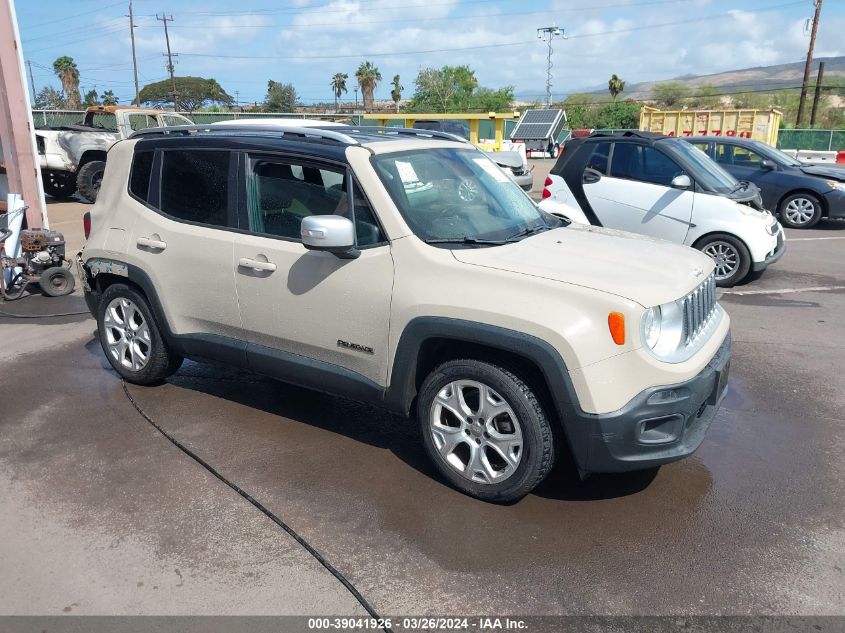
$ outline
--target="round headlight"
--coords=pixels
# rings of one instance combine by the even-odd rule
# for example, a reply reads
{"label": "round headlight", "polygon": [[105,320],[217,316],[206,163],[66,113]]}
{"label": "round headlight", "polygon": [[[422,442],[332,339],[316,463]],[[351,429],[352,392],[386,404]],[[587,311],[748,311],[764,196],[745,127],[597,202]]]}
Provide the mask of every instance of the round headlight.
{"label": "round headlight", "polygon": [[657,306],[648,309],[643,316],[643,335],[644,341],[649,348],[654,349],[659,340],[661,329],[661,308]]}

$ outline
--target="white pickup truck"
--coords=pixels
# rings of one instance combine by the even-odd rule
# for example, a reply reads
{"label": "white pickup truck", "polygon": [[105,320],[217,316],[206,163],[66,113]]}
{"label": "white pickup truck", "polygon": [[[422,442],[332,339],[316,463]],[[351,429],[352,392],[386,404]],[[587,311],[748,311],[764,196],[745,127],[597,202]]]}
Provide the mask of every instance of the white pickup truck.
{"label": "white pickup truck", "polygon": [[68,197],[77,192],[91,203],[96,199],[105,167],[107,151],[117,141],[128,137],[135,131],[148,128],[192,124],[190,120],[180,114],[158,110],[121,106],[91,106],[86,110],[84,120],[79,124],[37,129],[35,133],[45,193],[54,197]]}

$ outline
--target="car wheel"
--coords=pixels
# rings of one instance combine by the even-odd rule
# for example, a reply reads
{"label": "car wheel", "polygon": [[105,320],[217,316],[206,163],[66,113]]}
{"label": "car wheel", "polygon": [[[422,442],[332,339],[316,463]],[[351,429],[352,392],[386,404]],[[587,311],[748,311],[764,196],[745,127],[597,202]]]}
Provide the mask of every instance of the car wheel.
{"label": "car wheel", "polygon": [[715,278],[717,286],[724,287],[731,287],[746,278],[751,268],[751,255],[747,248],[740,240],[733,236],[725,234],[716,234],[705,238],[694,246],[711,258],[715,264]]}
{"label": "car wheel", "polygon": [[45,269],[41,274],[39,282],[39,286],[46,295],[53,297],[65,296],[73,292],[75,285],[75,279],[69,270],[60,266],[56,266]]}
{"label": "car wheel", "polygon": [[552,159],[556,159],[558,156],[559,151],[558,146],[556,143],[552,143],[554,144],[551,144],[549,150],[549,154]]}
{"label": "car wheel", "polygon": [[479,499],[501,502],[515,501],[529,493],[546,477],[553,465],[555,454],[552,430],[548,419],[532,388],[507,369],[476,360],[453,360],[440,365],[424,380],[417,403],[417,416],[421,426],[424,444],[430,457],[442,475],[456,488]]}
{"label": "car wheel", "polygon": [[115,284],[108,287],[101,297],[97,319],[100,342],[107,358],[112,367],[128,382],[145,385],[160,382],[177,371],[183,359],[172,351],[164,340],[145,298],[134,289],[122,284]]}
{"label": "car wheel", "polygon": [[54,198],[66,198],[72,196],[77,190],[76,180],[74,176],[71,172],[51,170],[43,170],[42,177],[44,192]]}
{"label": "car wheel", "polygon": [[781,203],[779,207],[779,213],[782,223],[787,226],[793,228],[810,228],[819,222],[822,216],[822,206],[820,200],[811,194],[803,192],[787,196]]}
{"label": "car wheel", "polygon": [[90,202],[95,202],[101,185],[106,163],[103,161],[91,161],[82,166],[77,173],[77,187],[81,196]]}

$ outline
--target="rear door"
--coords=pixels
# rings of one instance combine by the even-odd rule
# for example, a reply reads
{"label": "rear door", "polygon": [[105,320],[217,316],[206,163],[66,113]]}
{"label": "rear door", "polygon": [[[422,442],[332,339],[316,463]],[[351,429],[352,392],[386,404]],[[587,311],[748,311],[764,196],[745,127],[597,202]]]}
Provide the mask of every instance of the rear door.
{"label": "rear door", "polygon": [[161,149],[135,153],[130,181],[130,194],[141,207],[127,244],[134,260],[150,277],[173,333],[206,340],[210,337],[238,340],[243,337],[235,293],[234,274],[231,267],[234,238],[233,228],[237,227],[237,198],[231,186],[237,173],[237,153],[222,149]]}
{"label": "rear door", "polygon": [[[241,197],[242,215],[249,230],[237,235],[232,265],[245,334],[250,344],[248,351],[250,363],[256,370],[276,376],[284,366],[316,360],[320,371],[348,376],[349,370],[380,386],[386,383],[390,302],[393,282],[393,263],[390,247],[367,202],[357,185],[353,191],[359,258],[342,260],[330,253],[307,250],[300,241],[301,218],[311,215],[343,215],[349,218],[347,187],[353,184],[344,166],[264,154],[247,155],[242,176],[245,195]],[[285,377],[296,382],[296,375]]]}
{"label": "rear door", "polygon": [[783,184],[784,179],[777,169],[763,169],[763,162],[765,157],[752,149],[731,143],[718,141],[714,143],[713,159],[739,180],[752,182],[760,188],[764,205],[768,209],[773,209],[786,189]]}
{"label": "rear door", "polygon": [[584,196],[602,226],[634,232],[682,243],[689,230],[695,196],[694,191],[671,188],[673,177],[686,173],[673,159],[658,149],[645,144],[624,142],[596,143],[587,161],[582,178]]}

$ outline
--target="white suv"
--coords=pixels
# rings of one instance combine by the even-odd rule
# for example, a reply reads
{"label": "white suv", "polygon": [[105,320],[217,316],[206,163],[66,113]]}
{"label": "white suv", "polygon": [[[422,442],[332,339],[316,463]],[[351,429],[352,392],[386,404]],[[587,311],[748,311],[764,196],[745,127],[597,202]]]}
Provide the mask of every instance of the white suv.
{"label": "white suv", "polygon": [[647,132],[628,132],[614,135],[599,134],[567,141],[545,184],[541,208],[552,213],[561,213],[576,221],[582,220],[571,212],[571,207],[578,207],[590,224],[639,233],[694,247],[710,256],[716,264],[716,281],[719,286],[731,286],[758,274],[782,257],[785,250],[784,231],[774,216],[763,208],[759,191],[755,185],[739,182],[701,151],[680,139]]}
{"label": "white suv", "polygon": [[486,156],[471,146],[397,128],[337,129],[192,126],[142,132],[111,148],[101,192],[86,222],[88,242],[78,258],[88,304],[98,323],[100,341],[111,366],[127,381],[149,385],[178,370],[183,357],[220,360],[309,388],[369,402],[419,420],[427,452],[447,480],[468,494],[498,502],[517,499],[543,481],[566,442],[582,474],[652,467],[687,456],[699,446],[726,389],[730,351],[729,318],[715,300],[713,264],[706,256],[683,247],[565,222],[543,212]]}

